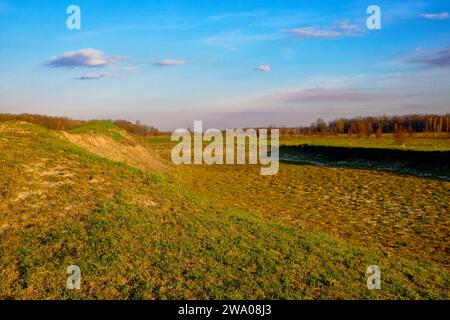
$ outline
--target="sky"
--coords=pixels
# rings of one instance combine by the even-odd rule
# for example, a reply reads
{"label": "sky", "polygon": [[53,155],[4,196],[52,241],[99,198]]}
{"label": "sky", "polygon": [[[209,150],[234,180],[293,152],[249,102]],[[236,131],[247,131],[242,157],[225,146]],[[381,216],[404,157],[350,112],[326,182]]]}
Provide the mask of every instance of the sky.
{"label": "sky", "polygon": [[[450,2],[445,0],[382,0],[330,0],[262,1],[208,0],[0,0],[0,113],[34,113],[85,119],[115,119],[138,120],[165,130],[193,127],[193,120],[202,120],[205,128],[224,128],[307,125],[318,118],[329,120],[342,117],[389,115],[413,113],[450,113]],[[381,30],[367,29],[368,5],[378,5],[381,11]],[[70,5],[78,5],[81,13],[81,29],[69,29],[66,22],[70,15],[66,11]]]}

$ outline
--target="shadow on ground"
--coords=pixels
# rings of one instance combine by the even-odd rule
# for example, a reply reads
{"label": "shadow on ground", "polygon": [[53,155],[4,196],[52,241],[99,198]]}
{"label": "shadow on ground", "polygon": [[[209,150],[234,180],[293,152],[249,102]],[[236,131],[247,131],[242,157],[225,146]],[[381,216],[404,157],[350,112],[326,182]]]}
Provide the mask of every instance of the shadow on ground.
{"label": "shadow on ground", "polygon": [[280,161],[295,164],[311,164],[320,166],[369,169],[394,172],[397,173],[450,181],[450,151],[419,151],[384,149],[336,147],[315,146],[307,145],[300,145],[298,146],[284,146],[280,147]]}

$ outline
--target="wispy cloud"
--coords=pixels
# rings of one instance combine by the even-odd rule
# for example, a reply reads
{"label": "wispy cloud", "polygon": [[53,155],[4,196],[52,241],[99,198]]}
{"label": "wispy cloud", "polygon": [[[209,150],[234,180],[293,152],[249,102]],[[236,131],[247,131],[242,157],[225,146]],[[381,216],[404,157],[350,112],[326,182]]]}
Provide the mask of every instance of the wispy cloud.
{"label": "wispy cloud", "polygon": [[445,12],[441,12],[443,13],[423,13],[419,15],[422,18],[436,20],[448,19],[449,17],[449,13]]}
{"label": "wispy cloud", "polygon": [[178,66],[186,64],[186,61],[182,60],[170,59],[163,59],[165,60],[158,61],[153,63],[154,66],[162,67],[167,66]]}
{"label": "wispy cloud", "polygon": [[273,101],[283,102],[287,103],[308,102],[350,102],[365,101],[373,99],[377,96],[372,93],[366,92],[349,91],[340,89],[320,88],[314,88],[310,89],[306,89],[290,90],[271,94],[265,97],[265,99],[269,99]]}
{"label": "wispy cloud", "polygon": [[119,70],[121,72],[119,73],[127,74],[131,73],[135,73],[139,71],[139,68],[134,66],[129,66],[131,67],[124,67]]}
{"label": "wispy cloud", "polygon": [[362,30],[360,26],[355,24],[351,24],[346,21],[341,21],[338,25],[326,28],[314,27],[305,27],[301,28],[285,29],[281,31],[288,33],[296,37],[309,38],[334,38],[341,37],[356,36],[362,34]]}
{"label": "wispy cloud", "polygon": [[291,34],[298,37],[309,37],[328,38],[336,37],[340,36],[340,33],[334,30],[320,29],[313,27],[306,27],[304,28],[296,28],[287,30],[283,30],[283,31]]}
{"label": "wispy cloud", "polygon": [[420,64],[425,66],[432,67],[450,67],[450,48],[444,48],[446,49],[441,49],[429,52],[422,53],[423,50],[417,50],[413,57],[410,57],[405,60],[408,63]]}
{"label": "wispy cloud", "polygon": [[424,12],[429,5],[427,2],[420,0],[409,0],[407,1],[390,1],[382,5],[382,13],[383,25],[387,25],[400,23],[405,20],[409,20],[416,19],[420,14]]}
{"label": "wispy cloud", "polygon": [[261,65],[253,69],[256,71],[265,72],[269,72],[271,71],[271,67],[268,65]]}
{"label": "wispy cloud", "polygon": [[130,66],[128,67],[116,68],[108,69],[112,72],[108,73],[90,73],[79,76],[74,78],[76,80],[98,80],[106,78],[122,78],[128,75],[135,73],[139,71],[139,68],[134,66]]}
{"label": "wispy cloud", "polygon": [[110,64],[116,63],[121,59],[113,56],[107,56],[101,51],[96,49],[88,48],[75,51],[65,52],[62,56],[54,57],[45,63],[46,66],[57,68],[62,67],[66,68],[83,67],[104,67]]}
{"label": "wispy cloud", "polygon": [[87,75],[83,75],[73,78],[76,80],[97,80],[105,78],[109,76],[109,74],[85,74]]}

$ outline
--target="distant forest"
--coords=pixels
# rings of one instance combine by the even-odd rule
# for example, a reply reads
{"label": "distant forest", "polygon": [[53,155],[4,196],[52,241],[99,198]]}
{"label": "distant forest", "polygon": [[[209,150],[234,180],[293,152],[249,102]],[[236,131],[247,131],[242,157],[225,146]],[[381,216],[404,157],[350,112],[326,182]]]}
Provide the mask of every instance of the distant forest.
{"label": "distant forest", "polygon": [[335,135],[340,134],[363,136],[369,137],[373,134],[380,136],[384,133],[393,133],[397,135],[432,132],[433,133],[441,133],[450,132],[450,114],[443,115],[429,114],[412,114],[412,115],[369,117],[360,117],[348,119],[342,118],[327,122],[321,119],[319,119],[307,127],[284,127],[280,129],[282,134],[286,135],[307,134],[331,134]]}
{"label": "distant forest", "polygon": [[[368,137],[374,134],[379,137],[384,133],[393,133],[397,135],[404,135],[416,133],[446,133],[450,132],[450,114],[443,115],[429,114],[415,114],[411,115],[370,117],[361,117],[348,119],[344,118],[334,120],[327,123],[323,119],[319,119],[307,127],[281,127],[279,132],[283,135],[314,134],[330,134],[334,135],[341,134],[364,136]],[[52,130],[69,130],[89,122],[90,121],[76,120],[65,117],[54,117],[42,115],[22,114],[18,115],[12,114],[0,114],[0,122],[9,121],[22,121],[36,124]],[[111,120],[115,125],[133,134],[144,136],[155,136],[165,134],[154,127],[143,124],[139,121],[134,123],[124,120]]]}

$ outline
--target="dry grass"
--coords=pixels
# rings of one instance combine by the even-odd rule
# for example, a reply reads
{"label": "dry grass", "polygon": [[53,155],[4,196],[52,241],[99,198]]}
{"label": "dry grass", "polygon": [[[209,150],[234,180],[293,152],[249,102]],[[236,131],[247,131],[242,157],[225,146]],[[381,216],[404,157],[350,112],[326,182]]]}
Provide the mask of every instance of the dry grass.
{"label": "dry grass", "polygon": [[[274,299],[418,299],[449,298],[449,276],[444,257],[439,255],[433,260],[428,258],[436,248],[426,251],[417,243],[417,259],[409,249],[391,248],[382,239],[383,232],[396,245],[393,229],[406,230],[406,240],[425,241],[431,247],[448,245],[448,239],[440,238],[447,225],[448,208],[441,205],[448,197],[448,185],[439,181],[379,174],[368,171],[347,169],[343,170],[283,165],[278,178],[261,179],[254,167],[178,167],[162,176],[146,173],[125,164],[111,161],[75,146],[54,133],[30,124],[0,123],[0,280],[0,298],[31,299]],[[382,291],[369,291],[365,285],[365,270],[372,263],[382,267]],[[80,265],[82,272],[82,291],[70,291],[65,288],[66,267],[73,264]],[[383,224],[382,202],[386,204],[388,224]],[[416,194],[394,188],[399,184],[406,189],[419,189]],[[370,241],[364,241],[364,233],[374,232]],[[386,229],[371,227],[371,220]],[[431,227],[437,229],[438,237],[431,233]],[[378,214],[369,215],[365,207]]]}
{"label": "dry grass", "polygon": [[176,168],[179,181],[193,191],[209,196],[234,207],[251,211],[262,217],[292,225],[308,231],[318,230],[327,232],[347,241],[363,244],[370,243],[388,253],[394,253],[408,258],[435,262],[442,266],[450,267],[450,220],[449,216],[450,182],[378,171],[321,167],[306,165],[281,164],[278,175],[265,177],[261,176],[257,167],[243,166],[184,166]]}

